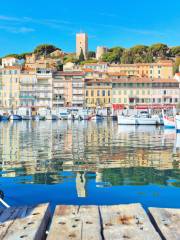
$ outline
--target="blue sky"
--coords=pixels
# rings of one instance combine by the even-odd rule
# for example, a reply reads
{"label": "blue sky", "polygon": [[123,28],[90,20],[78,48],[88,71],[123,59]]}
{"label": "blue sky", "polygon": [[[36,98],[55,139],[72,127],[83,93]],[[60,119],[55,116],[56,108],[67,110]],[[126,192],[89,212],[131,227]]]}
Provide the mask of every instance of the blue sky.
{"label": "blue sky", "polygon": [[75,51],[75,33],[81,31],[87,32],[89,36],[89,48],[94,51],[97,45],[104,45],[109,47],[118,46],[130,47],[137,44],[144,44],[149,45],[153,43],[161,42],[166,43],[171,46],[180,45],[180,0],[174,0],[168,1],[164,0],[95,0],[53,0],[49,1],[43,0],[32,0],[28,1],[20,0],[11,0],[7,1],[1,1],[0,6],[0,56],[11,53],[18,53],[32,51],[37,44],[44,43],[51,43],[56,45],[66,51],[70,52]]}

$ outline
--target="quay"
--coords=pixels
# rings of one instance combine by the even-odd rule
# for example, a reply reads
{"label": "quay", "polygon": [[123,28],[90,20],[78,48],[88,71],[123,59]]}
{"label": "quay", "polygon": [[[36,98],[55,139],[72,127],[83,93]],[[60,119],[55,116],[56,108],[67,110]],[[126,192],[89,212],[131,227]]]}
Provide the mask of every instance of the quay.
{"label": "quay", "polygon": [[43,204],[35,206],[13,207],[4,209],[0,209],[0,240],[41,240],[43,239],[52,240],[124,240],[128,239],[135,240],[180,240],[180,209],[150,208],[148,209],[147,213],[140,204],[115,205],[111,206],[86,206],[62,205],[56,206],[54,214],[51,214],[49,204]]}

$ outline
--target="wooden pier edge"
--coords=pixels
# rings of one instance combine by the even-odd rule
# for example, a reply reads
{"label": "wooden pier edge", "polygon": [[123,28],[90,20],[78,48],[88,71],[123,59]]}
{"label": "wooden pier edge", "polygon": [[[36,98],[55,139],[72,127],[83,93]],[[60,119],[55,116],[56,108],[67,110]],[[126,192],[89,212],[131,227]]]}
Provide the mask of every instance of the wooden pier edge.
{"label": "wooden pier edge", "polygon": [[[0,240],[12,240],[16,239],[23,240],[44,240],[47,236],[47,240],[109,240],[119,240],[124,239],[137,240],[180,240],[180,209],[149,208],[147,213],[140,204],[126,204],[106,206],[93,206],[57,205],[55,211],[52,217],[49,208],[49,204],[41,204],[36,206],[14,207],[7,209],[0,209]],[[49,234],[46,236],[48,225],[51,220]]]}
{"label": "wooden pier edge", "polygon": [[156,229],[160,235],[163,240],[180,240],[180,209],[161,208],[149,208],[149,214],[150,218],[154,225]]}

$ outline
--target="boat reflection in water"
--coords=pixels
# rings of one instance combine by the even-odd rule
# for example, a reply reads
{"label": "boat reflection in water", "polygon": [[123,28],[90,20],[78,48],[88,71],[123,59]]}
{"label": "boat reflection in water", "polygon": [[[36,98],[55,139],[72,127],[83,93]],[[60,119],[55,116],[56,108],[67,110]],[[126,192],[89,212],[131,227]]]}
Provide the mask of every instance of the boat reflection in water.
{"label": "boat reflection in water", "polygon": [[174,129],[166,130],[162,127],[150,126],[122,126],[112,121],[105,120],[100,123],[92,121],[59,121],[55,122],[47,121],[29,121],[0,123],[0,189],[4,190],[8,201],[11,205],[34,204],[32,203],[50,202],[54,205],[59,204],[108,204],[140,202],[145,206],[180,207],[180,203],[178,200],[180,197],[180,141],[179,136]]}

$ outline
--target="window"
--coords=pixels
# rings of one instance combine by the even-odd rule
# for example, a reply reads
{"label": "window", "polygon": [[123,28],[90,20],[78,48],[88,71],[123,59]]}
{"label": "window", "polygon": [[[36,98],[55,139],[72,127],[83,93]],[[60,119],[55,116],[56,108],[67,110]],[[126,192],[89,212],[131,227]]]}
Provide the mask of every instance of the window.
{"label": "window", "polygon": [[102,90],[102,96],[106,96],[105,90]]}
{"label": "window", "polygon": [[100,90],[97,90],[97,96],[100,96]]}
{"label": "window", "polygon": [[94,95],[94,91],[92,89],[91,91],[91,97],[95,96]]}
{"label": "window", "polygon": [[108,96],[110,96],[110,90],[108,90]]}

